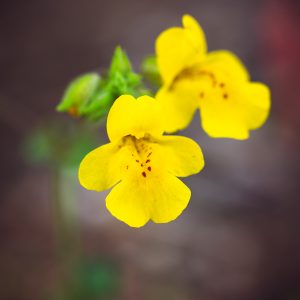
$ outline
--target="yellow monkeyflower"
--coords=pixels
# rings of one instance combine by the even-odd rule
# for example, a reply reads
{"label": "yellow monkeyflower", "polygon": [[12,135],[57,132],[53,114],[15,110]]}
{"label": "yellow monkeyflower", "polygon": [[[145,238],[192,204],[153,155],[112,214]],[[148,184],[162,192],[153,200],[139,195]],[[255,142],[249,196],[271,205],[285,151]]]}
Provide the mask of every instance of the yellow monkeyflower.
{"label": "yellow monkeyflower", "polygon": [[247,71],[239,59],[231,52],[223,50],[207,53],[206,41],[203,31],[195,19],[188,15],[184,15],[182,20],[184,28],[176,27],[168,29],[161,33],[157,39],[156,46],[157,63],[163,81],[163,85],[156,95],[164,110],[166,125],[166,132],[174,132],[188,126],[196,110],[199,109],[203,128],[211,137],[225,137],[239,139],[248,139],[250,130],[256,129],[263,125],[268,116],[270,108],[270,93],[268,87],[261,83],[251,82]]}
{"label": "yellow monkeyflower", "polygon": [[176,219],[186,207],[191,195],[191,191],[178,177],[185,177],[199,172],[204,167],[204,160],[200,147],[191,139],[178,136],[163,136],[164,130],[160,105],[156,100],[148,96],[143,96],[136,99],[128,95],[123,95],[115,101],[108,115],[107,124],[107,131],[110,142],[90,152],[81,162],[79,170],[79,180],[82,186],[89,190],[102,191],[112,188],[106,199],[106,206],[113,216],[133,227],[140,227],[150,220],[159,223],[165,223]]}

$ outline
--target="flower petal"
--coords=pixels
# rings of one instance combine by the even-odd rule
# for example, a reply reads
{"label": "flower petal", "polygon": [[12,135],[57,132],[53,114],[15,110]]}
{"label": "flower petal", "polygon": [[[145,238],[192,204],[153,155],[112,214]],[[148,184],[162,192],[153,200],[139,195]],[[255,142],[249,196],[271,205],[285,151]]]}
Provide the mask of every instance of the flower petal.
{"label": "flower petal", "polygon": [[244,108],[238,102],[239,99],[231,93],[229,95],[229,100],[223,98],[223,94],[217,91],[205,91],[205,98],[201,102],[200,107],[200,111],[202,126],[205,132],[210,136],[216,138],[231,138],[243,140],[249,137],[248,127],[245,119],[244,112]]}
{"label": "flower petal", "polygon": [[228,87],[226,100],[219,92],[212,91],[211,93],[206,91],[206,97],[200,104],[200,112],[203,129],[212,137],[218,138],[222,137],[226,138],[245,139],[249,138],[249,131],[261,127],[266,120],[268,116],[270,108],[270,94],[268,88],[264,85],[260,83],[251,83],[245,82],[241,85],[236,82],[233,84],[227,84]]}
{"label": "flower petal", "polygon": [[[235,55],[227,51],[216,51],[207,55],[207,60],[197,66],[199,74],[203,74],[199,78],[199,86],[201,89],[202,99],[199,99],[200,112],[203,129],[212,137],[219,138],[231,138],[243,140],[249,138],[249,130],[257,128],[264,123],[268,115],[270,104],[270,97],[269,92],[266,86],[262,84],[249,82],[249,76],[247,70]],[[210,81],[209,85],[206,84]]]}
{"label": "flower petal", "polygon": [[119,161],[119,150],[117,144],[109,143],[97,148],[86,155],[80,164],[78,176],[81,185],[89,190],[102,191],[108,189],[117,183],[121,178],[121,173]]}
{"label": "flower petal", "polygon": [[221,74],[229,79],[241,81],[247,81],[250,77],[248,72],[246,68],[238,57],[233,53],[229,51],[223,50],[219,50],[217,51],[213,51],[207,54],[205,59],[197,66],[201,69],[210,70],[216,75]]}
{"label": "flower petal", "polygon": [[142,138],[147,133],[153,135],[161,135],[163,132],[163,124],[160,106],[156,100],[148,96],[143,96],[136,99],[134,97],[127,95],[122,95],[114,103],[108,115],[107,124],[107,130],[109,138],[112,141],[118,140],[123,137],[131,134],[137,138]]}
{"label": "flower petal", "polygon": [[170,28],[162,32],[158,37],[156,41],[156,47],[157,61],[160,72],[161,75],[165,84],[169,85],[176,76],[184,69],[192,65],[201,60],[206,51],[206,42],[204,33],[202,29],[195,19],[188,15],[184,15],[182,20],[183,24],[183,28],[175,27]]}
{"label": "flower petal", "polygon": [[202,109],[201,114],[202,125],[205,132],[210,136],[214,138],[231,138],[241,140],[247,139],[249,137],[249,133],[245,123],[243,121],[236,110],[224,112],[217,112],[211,109],[206,110]]}
{"label": "flower petal", "polygon": [[162,106],[162,108],[164,119],[164,127],[166,132],[170,133],[186,128],[191,121],[198,106],[197,96],[199,92],[199,87],[192,79],[186,78],[178,80],[172,87],[163,86],[157,93],[156,97]]}
{"label": "flower petal", "polygon": [[191,192],[189,188],[180,180],[176,177],[172,175],[167,175],[162,177],[160,181],[157,185],[153,187],[152,196],[154,200],[153,204],[152,209],[151,219],[156,223],[166,223],[171,221],[177,218],[187,206],[189,202],[191,196]]}
{"label": "flower petal", "polygon": [[245,102],[245,113],[248,126],[250,130],[256,129],[262,126],[266,120],[269,114],[271,105],[270,92],[269,88],[265,85],[261,83],[250,83],[245,88],[245,92],[247,96],[244,100]]}
{"label": "flower petal", "polygon": [[106,199],[106,206],[113,216],[129,225],[133,227],[140,227],[144,225],[149,221],[150,217],[150,208],[152,204],[151,191],[147,192],[144,185],[135,184],[135,181],[125,180],[115,186],[108,195]]}
{"label": "flower petal", "polygon": [[178,136],[164,136],[159,139],[159,147],[160,154],[164,159],[166,167],[169,173],[179,177],[185,177],[200,172],[204,165],[204,160],[203,155],[201,149],[197,143],[191,139],[186,137]]}
{"label": "flower petal", "polygon": [[115,186],[106,198],[106,206],[113,216],[129,225],[133,227],[140,227],[146,224],[151,219],[157,223],[164,223],[169,222],[177,218],[186,207],[190,199],[191,193],[189,189],[184,183],[174,176],[169,174],[165,174],[159,177],[154,177],[150,180],[145,179],[144,184],[137,184],[130,180],[123,181]]}

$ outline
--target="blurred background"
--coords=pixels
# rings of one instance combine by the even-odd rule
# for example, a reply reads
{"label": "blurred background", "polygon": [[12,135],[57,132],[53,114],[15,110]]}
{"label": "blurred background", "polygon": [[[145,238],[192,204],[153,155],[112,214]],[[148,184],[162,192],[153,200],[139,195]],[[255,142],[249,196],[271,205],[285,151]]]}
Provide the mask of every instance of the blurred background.
{"label": "blurred background", "polygon": [[[157,300],[300,300],[300,207],[299,186],[300,164],[299,156],[300,104],[300,2],[296,0],[201,0],[197,1],[119,0],[102,1],[98,0],[38,0],[22,1],[13,0],[0,3],[0,132],[1,136],[0,225],[0,299],[7,300],[74,300],[78,299]],[[55,109],[67,84],[79,74],[108,67],[115,46],[119,44],[126,50],[136,71],[145,56],[154,52],[154,40],[160,32],[170,26],[179,25],[183,13],[191,13],[205,29],[209,50],[228,49],[236,53],[246,64],[254,81],[262,81],[270,86],[272,93],[272,109],[270,119],[246,141],[208,138],[199,125],[199,117],[195,116],[193,123],[183,134],[193,137],[202,147],[206,160],[206,167],[201,173],[184,180],[191,188],[193,193],[190,205],[176,221],[163,225],[149,224],[138,230],[131,228],[115,219],[106,211],[104,201],[106,193],[87,192],[78,185],[75,159],[107,140],[104,125],[100,129],[78,126],[78,121],[57,113]],[[49,152],[49,144],[57,147]]]}

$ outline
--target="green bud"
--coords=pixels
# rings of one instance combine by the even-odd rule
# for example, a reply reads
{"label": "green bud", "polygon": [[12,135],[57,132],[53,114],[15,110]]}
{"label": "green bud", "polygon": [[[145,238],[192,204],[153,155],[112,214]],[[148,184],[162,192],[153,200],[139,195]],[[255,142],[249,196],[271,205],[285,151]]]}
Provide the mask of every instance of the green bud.
{"label": "green bud", "polygon": [[115,50],[112,58],[109,70],[101,77],[95,73],[91,73],[80,76],[70,83],[65,93],[61,102],[57,107],[57,110],[61,112],[66,112],[66,111],[72,115],[80,116],[91,120],[96,121],[106,116],[114,101],[120,96],[124,94],[133,95],[134,97],[138,97],[142,95],[151,95],[150,91],[146,89],[142,81],[142,77],[133,71],[129,60],[125,52],[119,45]]}
{"label": "green bud", "polygon": [[127,75],[127,79],[128,85],[133,86],[143,85],[142,84],[142,79],[141,75],[138,74],[133,72],[131,72]]}
{"label": "green bud", "polygon": [[80,116],[80,107],[84,105],[93,96],[97,89],[99,85],[101,80],[100,76],[96,73],[89,73],[78,77],[71,82],[67,88],[60,103],[59,104],[56,109],[60,112],[68,112],[72,115]]}
{"label": "green bud", "polygon": [[92,97],[88,103],[80,108],[80,115],[86,117],[91,120],[97,120],[101,118],[107,114],[115,98],[113,91],[110,89],[108,85],[104,87],[99,89]]}
{"label": "green bud", "polygon": [[126,54],[122,49],[120,46],[117,46],[114,52],[109,70],[109,77],[113,76],[116,72],[119,72],[123,74],[126,73],[131,72],[132,70],[131,64]]}
{"label": "green bud", "polygon": [[127,79],[123,74],[119,72],[115,72],[110,78],[109,83],[110,83],[110,87],[112,91],[115,95],[119,95],[124,94],[127,92],[128,86]]}

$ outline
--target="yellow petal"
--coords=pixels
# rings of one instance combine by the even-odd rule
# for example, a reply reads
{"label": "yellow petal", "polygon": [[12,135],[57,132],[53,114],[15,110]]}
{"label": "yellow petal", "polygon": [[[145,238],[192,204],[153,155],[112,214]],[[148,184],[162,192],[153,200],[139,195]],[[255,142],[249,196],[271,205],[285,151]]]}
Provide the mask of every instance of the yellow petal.
{"label": "yellow petal", "polygon": [[224,77],[222,80],[226,87],[220,88],[217,83],[215,86],[211,85],[206,87],[203,92],[203,97],[200,101],[200,111],[202,126],[205,132],[210,136],[216,138],[231,138],[243,140],[249,137],[248,127],[245,119],[244,108],[241,102],[242,99],[240,94],[243,90],[245,83],[241,84],[233,83],[226,81]]}
{"label": "yellow petal", "polygon": [[154,186],[152,192],[153,202],[151,218],[155,223],[166,223],[171,221],[177,218],[187,206],[189,202],[191,195],[191,191],[184,183],[174,176],[170,175],[166,175]]}
{"label": "yellow petal", "polygon": [[160,155],[164,158],[164,162],[169,173],[179,177],[185,177],[200,172],[204,165],[204,160],[203,155],[201,149],[198,144],[191,139],[186,137],[178,136],[164,136],[159,139],[159,147]]}
{"label": "yellow petal", "polygon": [[163,124],[160,106],[156,100],[148,96],[143,96],[136,99],[134,97],[127,95],[122,95],[114,103],[109,112],[107,122],[107,130],[109,138],[112,141],[118,140],[123,137],[129,135],[135,136],[137,138],[142,138],[147,133],[153,135],[161,135],[163,132]]}
{"label": "yellow petal", "polygon": [[249,80],[249,74],[247,70],[239,58],[233,53],[229,51],[223,50],[218,50],[220,51],[215,51],[208,53],[204,61],[199,64],[199,69],[213,71],[215,75],[219,75],[224,76],[228,79],[236,80],[241,81],[245,81]]}
{"label": "yellow petal", "polygon": [[210,136],[214,138],[230,138],[242,140],[247,139],[249,136],[247,125],[244,119],[243,111],[240,111],[239,109],[232,106],[225,107],[224,105],[217,104],[218,99],[214,100],[216,101],[211,101],[211,103],[206,105],[202,105],[200,111],[202,126],[205,132]]}
{"label": "yellow petal", "polygon": [[265,85],[261,83],[250,83],[245,87],[245,91],[246,97],[244,98],[245,110],[246,119],[248,128],[252,130],[261,127],[265,122],[269,114],[271,104],[269,88]]}
{"label": "yellow petal", "polygon": [[197,62],[200,62],[206,51],[206,43],[205,36],[202,29],[195,19],[188,15],[184,15],[182,20],[183,24],[183,28],[175,27],[170,28],[162,32],[158,37],[156,41],[156,49],[158,68],[165,84],[169,85],[173,80],[182,70],[191,66]]}
{"label": "yellow petal", "polygon": [[[249,131],[261,127],[266,120],[268,116],[270,108],[270,93],[268,88],[264,85],[260,83],[252,83],[246,82],[240,83],[223,80],[227,86],[221,90],[216,89],[205,92],[205,98],[200,101],[200,112],[203,129],[212,137],[221,138],[219,137],[239,139],[247,139],[249,136]],[[223,98],[225,94],[227,98]]]}
{"label": "yellow petal", "polygon": [[174,83],[172,87],[163,86],[157,93],[156,97],[162,107],[163,114],[164,120],[164,127],[166,132],[171,133],[183,129],[187,127],[191,121],[198,106],[198,102],[199,86],[196,82],[188,78],[186,79],[184,78]]}
{"label": "yellow petal", "polygon": [[139,185],[135,181],[129,180],[123,181],[114,187],[107,197],[106,200],[106,206],[113,216],[129,225],[133,227],[140,227],[146,224],[151,219],[157,223],[165,223],[176,219],[187,206],[191,195],[190,189],[174,176],[167,174],[162,175],[164,176],[154,177],[150,180],[144,179],[144,183],[141,183],[138,179]]}
{"label": "yellow petal", "polygon": [[199,85],[202,96],[199,102],[202,125],[204,130],[212,137],[221,138],[247,139],[249,136],[249,130],[257,128],[264,123],[268,115],[270,104],[270,95],[267,87],[262,84],[249,82],[249,76],[247,70],[235,55],[227,51],[216,51],[207,55],[207,59],[202,63],[196,66],[199,74]]}
{"label": "yellow petal", "polygon": [[119,149],[117,145],[112,143],[109,143],[97,148],[86,155],[80,164],[78,176],[81,185],[89,190],[102,191],[108,189],[117,183],[121,178],[121,173],[119,159]]}
{"label": "yellow petal", "polygon": [[109,194],[106,199],[106,206],[113,216],[129,225],[133,227],[140,227],[144,225],[150,218],[150,210],[152,203],[151,195],[146,193],[147,191],[144,185],[136,184],[136,182],[129,180],[124,180],[113,188]]}

